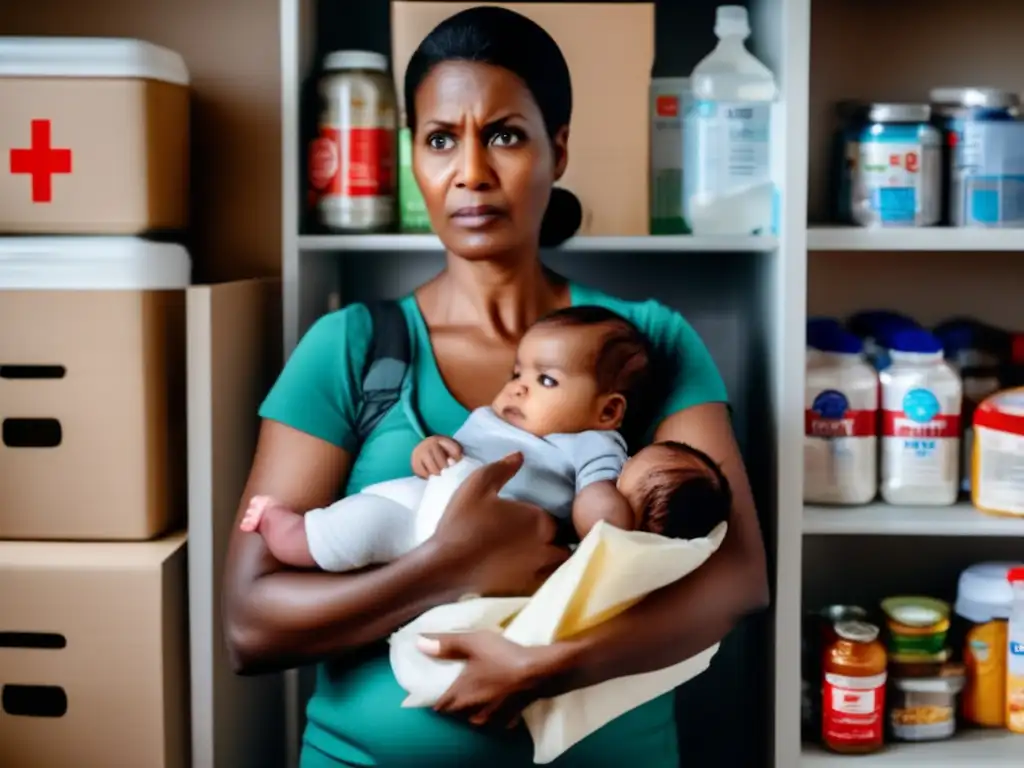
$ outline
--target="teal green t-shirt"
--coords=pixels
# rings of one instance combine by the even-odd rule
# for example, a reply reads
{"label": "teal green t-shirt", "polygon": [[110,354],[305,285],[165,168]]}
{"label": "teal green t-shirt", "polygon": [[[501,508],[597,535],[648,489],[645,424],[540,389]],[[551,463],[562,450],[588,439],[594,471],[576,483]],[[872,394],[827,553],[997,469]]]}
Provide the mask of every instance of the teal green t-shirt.
{"label": "teal green t-shirt", "polygon": [[[409,475],[411,451],[427,434],[453,434],[470,414],[447,390],[435,361],[426,324],[412,296],[400,300],[410,330],[412,375],[408,376],[401,401],[384,418],[360,448],[355,431],[363,367],[371,339],[371,322],[366,308],[358,304],[324,316],[313,325],[298,344],[260,410],[261,417],[277,421],[357,454],[344,494],[352,494],[371,484]],[[402,709],[405,693],[393,677],[384,643],[352,658],[318,666],[315,691],[309,702],[300,768],[338,768],[345,765],[387,768],[518,768],[532,765],[532,744],[524,727],[504,734],[485,731],[426,709]],[[574,283],[570,289],[572,305],[601,305],[631,320],[647,335],[660,359],[673,362],[663,401],[651,415],[648,435],[664,417],[696,404],[728,401],[724,383],[704,343],[683,316],[655,301],[627,302]],[[667,694],[627,713],[572,747],[550,766],[557,768],[621,767],[676,768],[679,764],[672,694]]]}

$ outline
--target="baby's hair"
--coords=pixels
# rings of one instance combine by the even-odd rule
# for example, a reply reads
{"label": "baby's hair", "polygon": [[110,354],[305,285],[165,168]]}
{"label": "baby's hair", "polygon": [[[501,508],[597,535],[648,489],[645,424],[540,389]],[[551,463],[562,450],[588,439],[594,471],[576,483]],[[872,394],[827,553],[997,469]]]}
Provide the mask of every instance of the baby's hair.
{"label": "baby's hair", "polygon": [[639,493],[642,499],[640,529],[676,539],[705,538],[719,524],[728,520],[731,513],[733,499],[730,485],[717,463],[704,452],[689,445],[673,441],[665,441],[654,444],[673,451],[682,461],[675,465],[656,468],[645,476]]}
{"label": "baby's hair", "polygon": [[600,393],[617,393],[623,395],[628,401],[642,390],[648,380],[651,357],[651,346],[644,334],[631,322],[617,313],[603,307],[586,305],[571,307],[555,311],[541,318],[536,325],[554,327],[582,327],[605,326],[605,332],[593,363],[597,385]]}

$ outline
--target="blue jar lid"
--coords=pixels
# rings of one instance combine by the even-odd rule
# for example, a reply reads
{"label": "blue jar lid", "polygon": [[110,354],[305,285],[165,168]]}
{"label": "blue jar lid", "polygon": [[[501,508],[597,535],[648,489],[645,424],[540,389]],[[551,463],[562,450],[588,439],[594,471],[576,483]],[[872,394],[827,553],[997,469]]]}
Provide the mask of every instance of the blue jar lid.
{"label": "blue jar lid", "polygon": [[919,324],[909,316],[895,311],[887,310],[867,310],[852,315],[847,324],[849,329],[857,335],[862,337],[875,336],[897,330],[901,328],[920,328]]}
{"label": "blue jar lid", "polygon": [[895,352],[929,354],[942,353],[943,347],[938,338],[933,334],[921,328],[903,328],[894,331],[885,338],[886,347]]}
{"label": "blue jar lid", "polygon": [[840,327],[823,327],[818,329],[815,348],[824,353],[856,355],[863,353],[864,345],[861,339],[854,334]]}
{"label": "blue jar lid", "polygon": [[841,322],[837,318],[823,317],[814,317],[808,319],[806,329],[806,342],[807,346],[815,349],[820,349],[820,340],[824,335],[836,330],[843,330]]}

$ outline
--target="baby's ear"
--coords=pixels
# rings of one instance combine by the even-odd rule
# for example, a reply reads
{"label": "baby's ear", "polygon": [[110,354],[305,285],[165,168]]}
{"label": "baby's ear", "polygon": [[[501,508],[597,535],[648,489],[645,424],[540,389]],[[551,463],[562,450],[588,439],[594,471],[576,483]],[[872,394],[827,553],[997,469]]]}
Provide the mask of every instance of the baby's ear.
{"label": "baby's ear", "polygon": [[617,429],[621,426],[625,416],[626,408],[626,400],[621,394],[615,393],[605,397],[601,410],[600,417],[601,424],[604,429],[612,430]]}

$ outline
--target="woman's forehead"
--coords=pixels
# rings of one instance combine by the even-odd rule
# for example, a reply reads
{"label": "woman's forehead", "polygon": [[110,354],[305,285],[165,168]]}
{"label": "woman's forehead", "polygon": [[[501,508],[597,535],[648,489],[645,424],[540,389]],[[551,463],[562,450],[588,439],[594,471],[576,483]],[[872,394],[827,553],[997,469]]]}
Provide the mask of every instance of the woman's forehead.
{"label": "woman's forehead", "polygon": [[482,122],[490,122],[506,118],[515,113],[528,120],[540,119],[539,109],[530,91],[519,77],[507,69],[486,63],[458,60],[441,62],[433,68],[416,90],[416,108],[420,119],[446,123],[460,123],[469,116]]}

